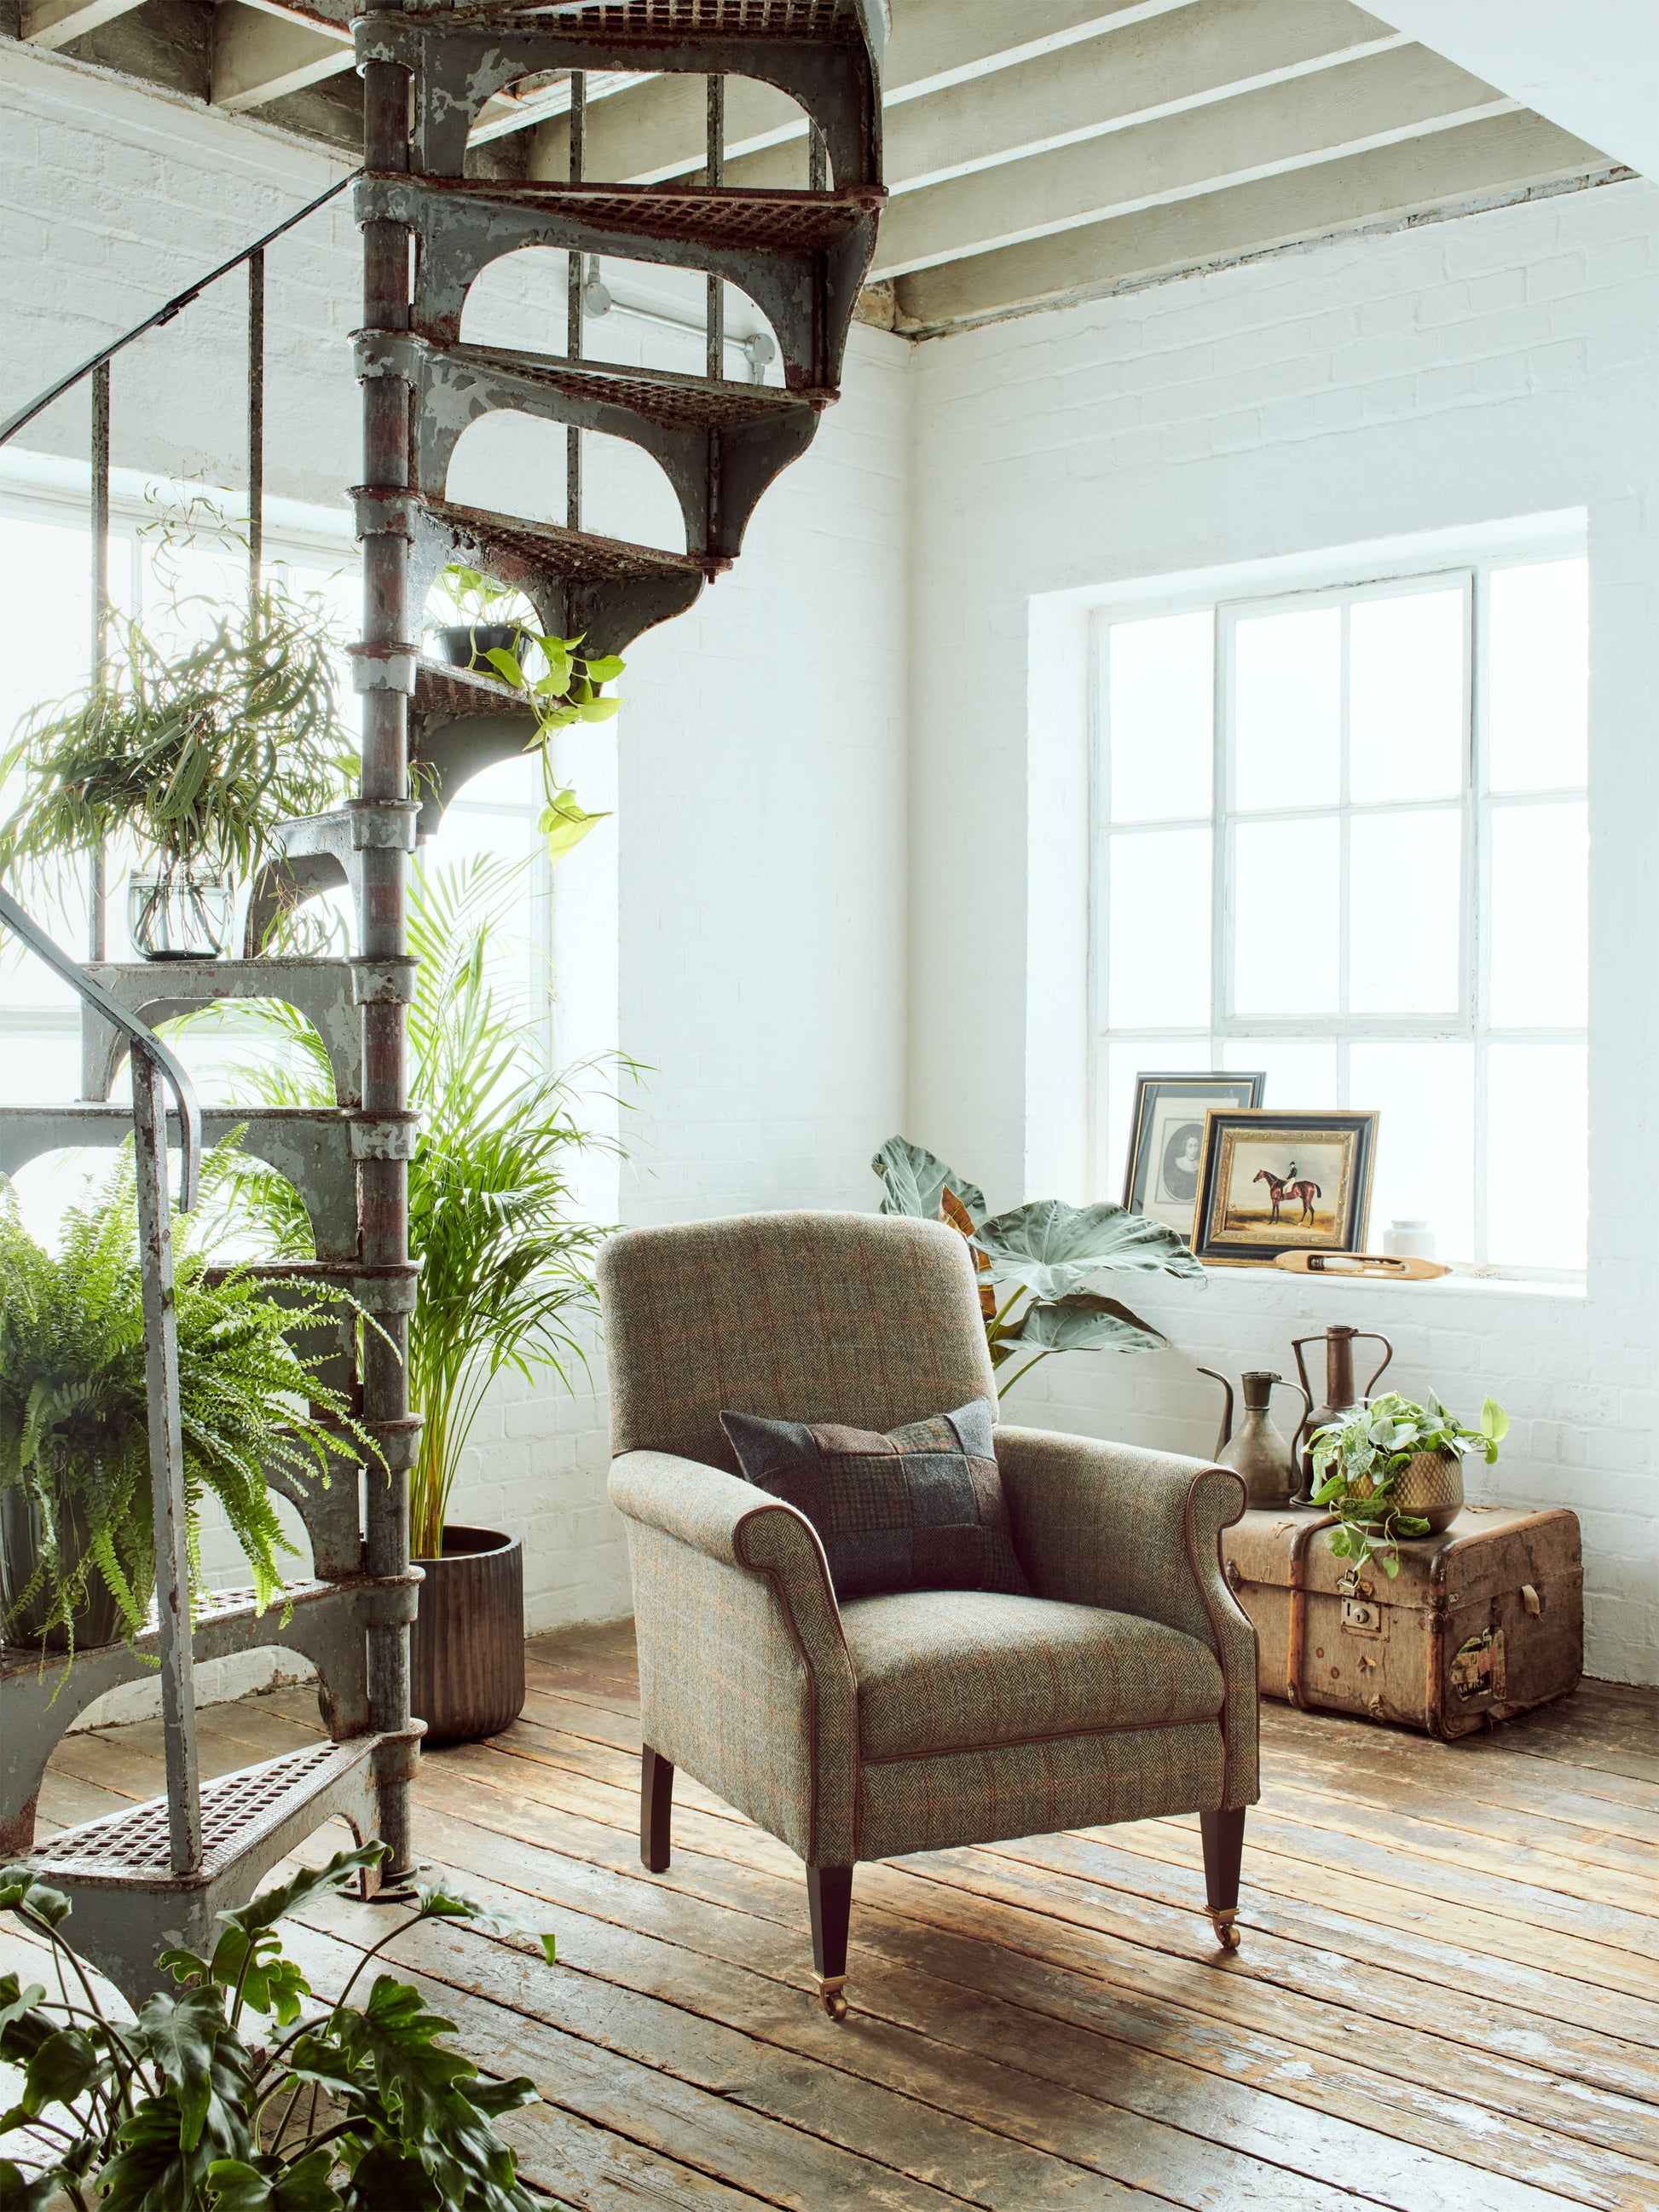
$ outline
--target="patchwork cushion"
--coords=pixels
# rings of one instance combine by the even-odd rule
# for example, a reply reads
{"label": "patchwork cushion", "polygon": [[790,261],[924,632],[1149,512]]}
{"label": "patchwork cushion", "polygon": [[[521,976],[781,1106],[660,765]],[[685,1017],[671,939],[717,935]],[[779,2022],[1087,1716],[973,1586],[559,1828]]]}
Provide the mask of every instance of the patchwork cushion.
{"label": "patchwork cushion", "polygon": [[857,1687],[861,1755],[879,1760],[1103,1730],[1158,1729],[1214,1718],[1224,1704],[1224,1682],[1218,1662],[1207,1647],[1183,1632],[1136,1615],[1070,1603],[989,1592],[915,1591],[869,1597],[844,1607],[841,1617]]}
{"label": "patchwork cushion", "polygon": [[906,1425],[884,1434],[828,1423],[803,1424],[724,1411],[720,1419],[746,1480],[797,1508],[812,1522],[823,1542],[837,1599],[924,1588],[1025,1594],[1030,1589],[1014,1552],[992,1442],[992,1408],[982,1398],[955,1411]]}

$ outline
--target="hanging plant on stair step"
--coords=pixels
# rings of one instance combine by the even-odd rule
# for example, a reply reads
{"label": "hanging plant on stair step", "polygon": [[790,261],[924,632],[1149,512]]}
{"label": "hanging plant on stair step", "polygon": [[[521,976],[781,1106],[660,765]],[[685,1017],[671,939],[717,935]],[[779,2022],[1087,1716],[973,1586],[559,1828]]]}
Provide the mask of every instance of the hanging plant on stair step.
{"label": "hanging plant on stair step", "polygon": [[[63,863],[121,840],[149,856],[129,882],[128,927],[136,947],[149,959],[218,957],[228,945],[237,882],[250,879],[270,852],[277,824],[338,805],[356,769],[355,743],[339,713],[334,641],[323,601],[269,578],[230,605],[181,590],[178,567],[163,556],[155,563],[165,599],[153,623],[112,613],[103,678],[29,715],[0,762],[0,781],[20,775],[23,796],[0,830],[0,873],[28,870],[64,889]],[[172,525],[166,549],[189,542],[197,524]]]}
{"label": "hanging plant on stair step", "polygon": [[930,1152],[901,1136],[884,1144],[871,1164],[885,1186],[880,1212],[951,1223],[965,1237],[977,1267],[981,1305],[992,1363],[998,1370],[1017,1357],[1024,1363],[998,1389],[1003,1398],[1030,1369],[1054,1352],[1078,1350],[1146,1351],[1162,1347],[1168,1340],[1119,1301],[1088,1286],[1092,1277],[1109,1271],[1159,1272],[1201,1279],[1206,1271],[1182,1239],[1164,1224],[1104,1200],[1079,1209],[1058,1200],[1035,1201],[990,1216],[982,1191]]}
{"label": "hanging plant on stair step", "polygon": [[573,787],[560,787],[553,769],[551,740],[559,730],[578,723],[599,723],[614,718],[623,702],[618,696],[603,696],[603,686],[623,672],[626,663],[617,654],[586,659],[578,653],[583,639],[562,639],[539,632],[523,595],[460,563],[449,564],[439,581],[459,622],[432,625],[451,663],[470,672],[483,674],[524,693],[526,705],[536,716],[537,730],[526,749],[540,755],[544,803],[538,827],[547,840],[550,861],[556,864],[609,815],[581,808]]}

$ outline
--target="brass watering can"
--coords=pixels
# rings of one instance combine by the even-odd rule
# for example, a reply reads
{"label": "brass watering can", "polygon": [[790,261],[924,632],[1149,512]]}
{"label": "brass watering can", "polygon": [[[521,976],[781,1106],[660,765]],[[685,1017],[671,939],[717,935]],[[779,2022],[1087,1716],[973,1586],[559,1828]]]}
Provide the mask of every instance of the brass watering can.
{"label": "brass watering can", "polygon": [[1303,1400],[1304,1415],[1295,1432],[1299,1435],[1312,1403],[1307,1390],[1269,1370],[1245,1370],[1239,1379],[1244,1413],[1237,1436],[1233,1432],[1234,1394],[1231,1381],[1214,1370],[1200,1368],[1197,1371],[1221,1383],[1226,1396],[1215,1455],[1218,1462],[1239,1473],[1245,1480],[1249,1506],[1270,1508],[1287,1504],[1297,1473],[1294,1448],[1272,1420],[1269,1407],[1273,1388],[1289,1387]]}

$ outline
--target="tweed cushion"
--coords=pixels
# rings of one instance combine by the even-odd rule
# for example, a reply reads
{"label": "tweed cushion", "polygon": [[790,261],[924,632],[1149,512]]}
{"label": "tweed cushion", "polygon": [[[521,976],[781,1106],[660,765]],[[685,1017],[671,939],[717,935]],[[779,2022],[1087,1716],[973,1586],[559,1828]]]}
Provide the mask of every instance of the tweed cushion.
{"label": "tweed cushion", "polygon": [[1014,1553],[991,1438],[992,1408],[978,1398],[957,1411],[908,1423],[884,1434],[830,1423],[805,1424],[723,1410],[720,1421],[746,1480],[795,1507],[812,1522],[823,1542],[838,1601],[879,1592],[927,1588],[1026,1593],[1029,1588]]}
{"label": "tweed cushion", "polygon": [[869,1597],[842,1608],[842,1624],[857,1686],[860,1751],[866,1759],[885,1759],[1102,1730],[1153,1729],[1213,1718],[1224,1705],[1224,1679],[1213,1654],[1195,1638],[1156,1621],[1092,1607],[1002,1594],[929,1590]]}

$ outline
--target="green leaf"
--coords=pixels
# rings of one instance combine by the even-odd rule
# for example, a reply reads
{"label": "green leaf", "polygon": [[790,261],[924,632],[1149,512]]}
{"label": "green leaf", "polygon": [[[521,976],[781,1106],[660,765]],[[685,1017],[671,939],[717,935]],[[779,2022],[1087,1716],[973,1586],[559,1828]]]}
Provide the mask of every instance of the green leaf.
{"label": "green leaf", "polygon": [[538,830],[546,837],[550,864],[556,865],[586,837],[599,823],[610,817],[607,812],[584,811],[577,801],[573,787],[558,791],[538,818]]}
{"label": "green leaf", "polygon": [[1117,1301],[1091,1291],[1074,1291],[1056,1301],[1030,1304],[1005,1340],[1020,1346],[1048,1351],[1111,1350],[1126,1352],[1154,1350],[1164,1346],[1169,1340]]}
{"label": "green leaf", "polygon": [[464,2085],[462,2093],[479,2112],[492,2120],[541,2100],[535,2082],[527,2076],[502,2081],[474,2080]]}
{"label": "green leaf", "polygon": [[442,2195],[419,2159],[383,2144],[375,2146],[356,2165],[344,2201],[349,2212],[446,2212]]}
{"label": "green leaf", "polygon": [[31,2117],[37,2116],[50,2104],[70,2105],[99,2075],[102,2063],[88,2037],[72,2027],[54,2032],[33,2051],[27,2062],[21,2106]]}
{"label": "green leaf", "polygon": [[70,1900],[62,1893],[43,1881],[27,1866],[13,1865],[0,1870],[0,1911],[27,1911],[52,1928],[58,1925],[71,1912]]}
{"label": "green leaf", "polygon": [[980,1224],[973,1242],[988,1256],[997,1279],[1020,1283],[1039,1301],[1058,1300],[1083,1287],[1091,1274],[1106,1270],[1164,1270],[1181,1276],[1203,1277],[1204,1269],[1179,1237],[1165,1225],[1104,1200],[1079,1210],[1057,1200],[1031,1202]]}
{"label": "green leaf", "polygon": [[607,721],[618,714],[623,702],[618,696],[582,700],[577,703],[577,714],[583,722],[594,723]]}
{"label": "green leaf", "polygon": [[405,2136],[417,2138],[428,2130],[443,2130],[453,2118],[449,2101],[458,2085],[477,2074],[471,2060],[437,2045],[437,2036],[453,2032],[453,2023],[428,2011],[417,1990],[386,1973],[377,1976],[362,2013],[338,2012],[331,2017],[331,2029],[351,2059],[371,2064],[381,2098],[398,2106]]}
{"label": "green leaf", "polygon": [[[319,1896],[341,1890],[350,1878],[360,1872],[377,1867],[389,1856],[390,1846],[375,1839],[358,1848],[335,1853],[322,1868],[302,1869],[287,1881],[259,1891],[246,1907],[222,1911],[217,1917],[226,1928],[248,1938]],[[220,1978],[216,1949],[213,1970],[216,1979]]]}
{"label": "green leaf", "polygon": [[514,689],[522,690],[527,689],[526,680],[518,655],[509,648],[498,647],[489,648],[474,658],[484,659],[494,670],[500,680]]}
{"label": "green leaf", "polygon": [[[1492,1445],[1498,1445],[1507,1436],[1510,1425],[1507,1413],[1489,1395],[1484,1400],[1480,1417],[1480,1431]],[[1498,1455],[1494,1451],[1488,1455],[1489,1462]]]}
{"label": "green leaf", "polygon": [[982,1191],[924,1148],[897,1135],[884,1143],[871,1164],[885,1186],[880,1209],[882,1213],[933,1220],[942,1218],[944,1194],[947,1188],[960,1200],[976,1228],[985,1218],[986,1203]]}
{"label": "green leaf", "polygon": [[0,2212],[47,2212],[68,2170],[61,2166],[30,2177],[26,2177],[16,2165],[9,2160],[0,2160]]}
{"label": "green leaf", "polygon": [[213,2212],[340,2212],[344,2201],[330,2182],[335,2154],[326,2145],[308,2154],[280,2175],[270,2176],[243,2160],[222,2160],[214,2161],[208,2169],[208,2181],[213,2191]]}
{"label": "green leaf", "polygon": [[153,2059],[177,2094],[179,2118],[179,2147],[193,2151],[200,2142],[214,2098],[213,2068],[217,2042],[225,2031],[224,1999],[216,1987],[192,1989],[179,1999],[159,1991],[147,2000],[137,2014],[137,2040],[141,2051]]}
{"label": "green leaf", "polygon": [[625,663],[618,655],[607,655],[584,663],[587,676],[596,684],[612,680],[624,672]]}

